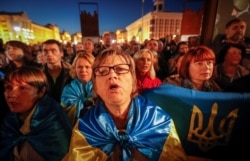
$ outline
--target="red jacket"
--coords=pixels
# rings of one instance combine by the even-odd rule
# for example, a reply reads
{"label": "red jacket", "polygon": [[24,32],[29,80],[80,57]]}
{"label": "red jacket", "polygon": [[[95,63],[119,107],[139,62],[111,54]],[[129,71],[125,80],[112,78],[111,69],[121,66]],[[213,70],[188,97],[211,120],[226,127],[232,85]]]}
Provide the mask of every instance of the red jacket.
{"label": "red jacket", "polygon": [[154,79],[150,78],[150,76],[148,72],[144,77],[140,76],[137,72],[136,77],[137,75],[137,86],[139,94],[143,94],[141,93],[145,91],[145,90],[160,86],[162,83],[162,81],[158,78],[157,77]]}

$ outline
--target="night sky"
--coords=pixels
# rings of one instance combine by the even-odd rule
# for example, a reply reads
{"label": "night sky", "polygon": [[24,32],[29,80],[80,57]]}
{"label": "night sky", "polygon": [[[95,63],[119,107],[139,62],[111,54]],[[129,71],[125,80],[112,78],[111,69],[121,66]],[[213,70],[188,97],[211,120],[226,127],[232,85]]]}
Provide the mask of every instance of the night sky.
{"label": "night sky", "polygon": [[[59,26],[60,32],[67,31],[72,34],[80,31],[80,10],[85,9],[85,7],[87,11],[97,9],[96,5],[88,4],[90,2],[94,2],[98,4],[99,22],[99,29],[101,34],[105,31],[112,31],[114,32],[118,29],[125,29],[125,27],[139,18],[143,15],[153,10],[153,0],[144,0],[144,11],[142,12],[142,0],[83,0],[85,1],[77,0],[24,0],[4,0],[4,2],[1,2],[0,11],[14,12],[18,12],[25,11],[29,19],[35,23],[41,25],[45,25],[49,23]],[[175,12],[179,12],[183,11],[183,0],[165,0],[165,9],[169,11]],[[197,11],[204,4],[201,2],[194,2],[192,3],[187,3],[185,8],[191,8]],[[78,4],[81,3],[81,5]]]}

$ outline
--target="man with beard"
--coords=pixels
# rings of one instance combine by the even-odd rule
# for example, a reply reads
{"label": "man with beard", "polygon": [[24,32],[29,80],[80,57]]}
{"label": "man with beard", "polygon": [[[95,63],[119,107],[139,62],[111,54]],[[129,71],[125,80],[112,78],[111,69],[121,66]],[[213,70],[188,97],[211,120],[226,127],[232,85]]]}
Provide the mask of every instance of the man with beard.
{"label": "man with beard", "polygon": [[[245,20],[247,24],[250,24],[250,0],[233,0],[233,7],[231,15],[241,19]],[[250,37],[250,26],[248,26],[246,30],[246,34],[244,34],[248,37]]]}
{"label": "man with beard", "polygon": [[250,38],[249,38],[245,36],[246,30],[246,25],[247,25],[245,21],[239,18],[237,18],[230,20],[225,26],[225,33],[216,37],[212,43],[212,48],[214,51],[216,55],[216,60],[218,60],[218,54],[219,54],[221,49],[228,43],[239,44],[243,45],[246,49],[246,54],[243,56],[242,61],[242,65],[248,69],[249,71],[250,69]]}

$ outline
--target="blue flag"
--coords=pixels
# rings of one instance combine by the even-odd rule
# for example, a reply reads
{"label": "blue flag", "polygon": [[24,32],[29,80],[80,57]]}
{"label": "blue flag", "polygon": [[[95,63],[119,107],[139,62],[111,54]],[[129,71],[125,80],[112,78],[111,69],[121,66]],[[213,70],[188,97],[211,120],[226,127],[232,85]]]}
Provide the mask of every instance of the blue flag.
{"label": "blue flag", "polygon": [[204,92],[180,87],[167,84],[163,84],[162,86],[150,90],[142,94],[147,97],[161,107],[172,116],[176,126],[177,131],[181,140],[183,146],[188,156],[193,156],[211,159],[221,160],[234,159],[239,159],[239,156],[247,156],[249,159],[249,155],[245,153],[245,148],[243,147],[250,145],[250,93],[236,93],[214,92]]}

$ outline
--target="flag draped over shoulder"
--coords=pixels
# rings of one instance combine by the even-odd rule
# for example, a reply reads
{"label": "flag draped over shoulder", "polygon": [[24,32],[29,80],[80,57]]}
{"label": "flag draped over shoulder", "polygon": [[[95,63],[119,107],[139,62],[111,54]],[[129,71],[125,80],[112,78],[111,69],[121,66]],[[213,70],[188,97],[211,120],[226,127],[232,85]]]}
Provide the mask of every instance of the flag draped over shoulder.
{"label": "flag draped over shoulder", "polygon": [[[13,160],[13,151],[14,147],[18,147],[24,143],[24,142],[28,142],[35,151],[47,161],[57,161],[61,160],[63,156],[67,153],[70,141],[72,126],[71,128],[70,122],[67,117],[63,110],[55,100],[45,95],[38,103],[35,108],[35,110],[30,120],[30,127],[24,127],[26,128],[30,128],[30,130],[27,134],[23,134],[19,129],[22,124],[18,117],[17,113],[11,112],[6,115],[0,127],[0,161],[8,161]],[[31,158],[32,155],[27,158]]]}
{"label": "flag draped over shoulder", "polygon": [[187,155],[218,160],[236,159],[245,155],[245,156],[250,157],[245,152],[244,147],[250,145],[250,93],[236,93],[214,92],[204,92],[180,87],[167,84],[165,84],[157,88],[152,89],[144,93],[143,95],[149,98],[172,116],[176,126],[177,131]]}
{"label": "flag draped over shoulder", "polygon": [[138,96],[133,98],[130,105],[127,117],[128,121],[125,129],[117,129],[116,125],[112,117],[107,110],[103,101],[97,101],[94,107],[90,108],[85,114],[86,115],[80,117],[74,127],[72,135],[71,142],[68,154],[64,157],[63,161],[104,161],[108,160],[127,161],[143,160],[158,161],[186,161],[186,155],[185,155],[179,139],[176,134],[176,130],[172,118],[159,107],[147,99],[141,96]]}

